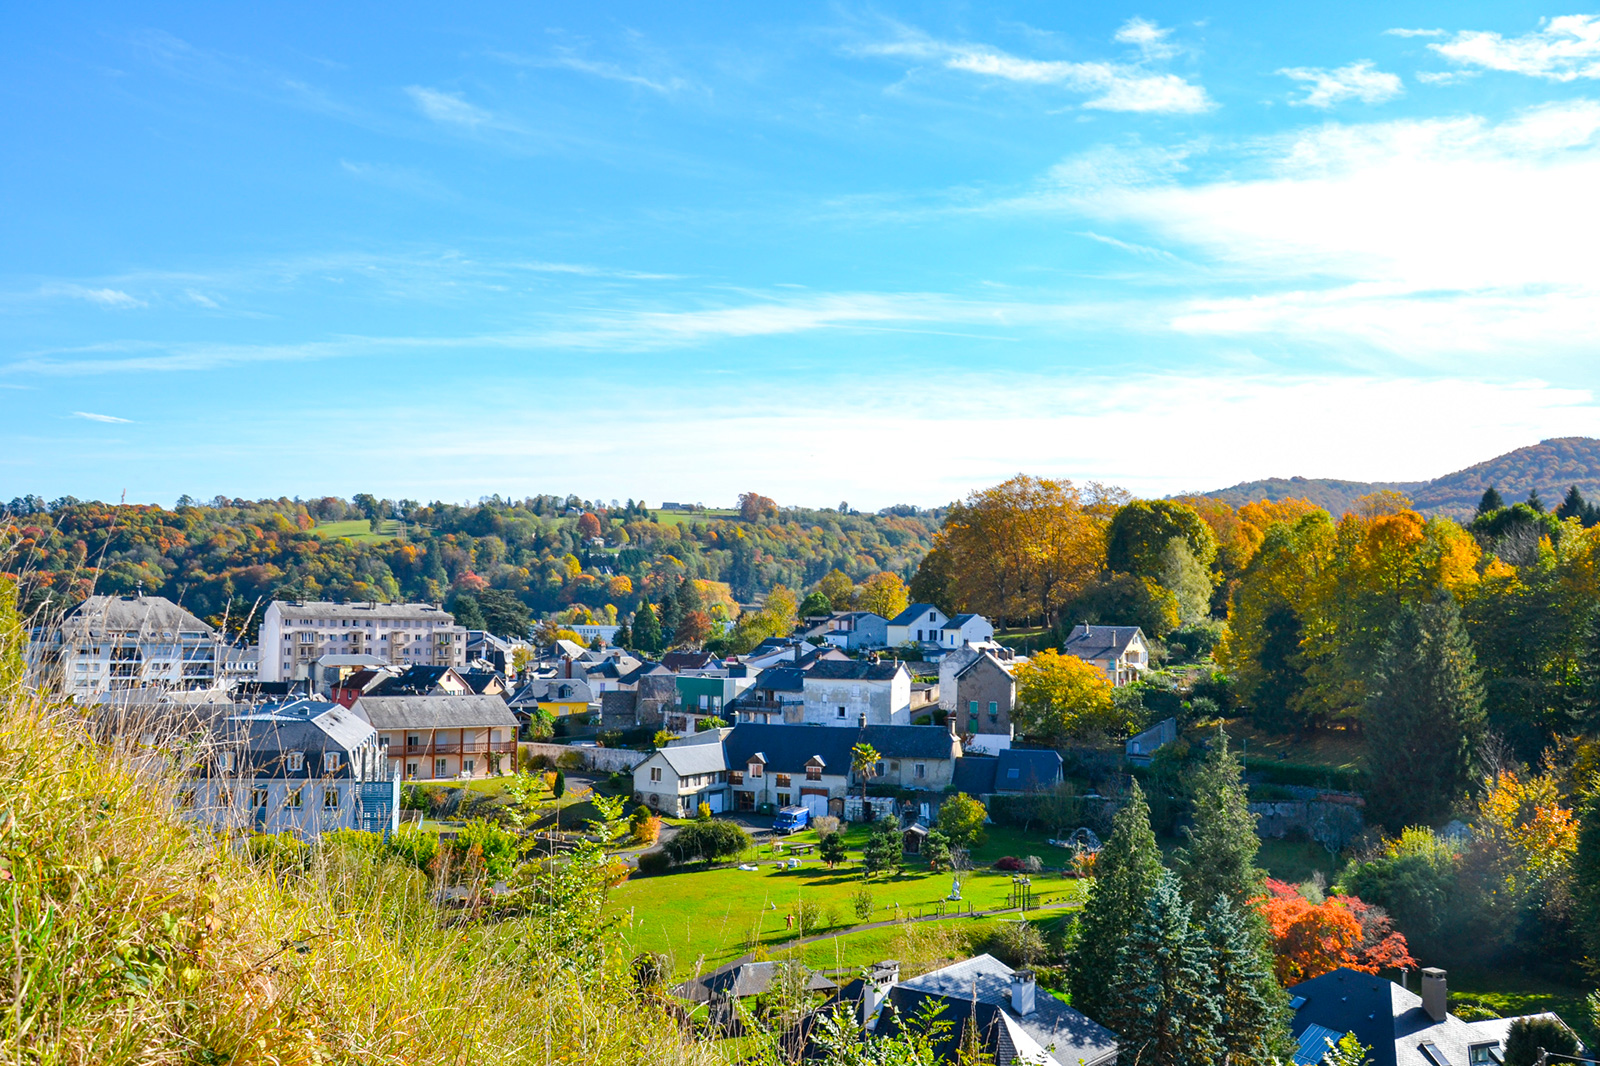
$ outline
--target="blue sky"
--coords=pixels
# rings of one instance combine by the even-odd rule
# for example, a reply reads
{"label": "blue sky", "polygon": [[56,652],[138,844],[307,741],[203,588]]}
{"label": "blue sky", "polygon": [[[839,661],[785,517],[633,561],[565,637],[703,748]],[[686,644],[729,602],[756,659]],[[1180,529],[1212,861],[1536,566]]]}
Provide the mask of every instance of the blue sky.
{"label": "blue sky", "polygon": [[1517,4],[873,4],[166,5],[127,3],[19,6],[0,48],[0,498],[26,492],[169,503],[177,496],[355,493],[459,500],[540,492],[725,502],[746,488],[805,505],[940,504],[1019,470],[1115,483],[1152,495],[1276,474],[1401,480],[1434,476],[1548,436],[1599,435],[1600,15]]}

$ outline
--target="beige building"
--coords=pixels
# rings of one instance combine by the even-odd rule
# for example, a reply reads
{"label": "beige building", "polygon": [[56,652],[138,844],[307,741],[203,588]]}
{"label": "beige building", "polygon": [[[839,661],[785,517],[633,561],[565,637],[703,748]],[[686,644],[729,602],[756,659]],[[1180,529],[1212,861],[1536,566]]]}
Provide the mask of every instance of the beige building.
{"label": "beige building", "polygon": [[473,695],[426,695],[422,696],[364,696],[353,702],[352,711],[371,725],[386,756],[389,774],[398,773],[404,780],[479,779],[515,769],[518,722],[501,697]]}
{"label": "beige building", "polygon": [[425,665],[466,669],[466,628],[456,625],[451,614],[432,604],[387,604],[273,601],[264,613],[259,638],[259,679],[263,681],[299,680],[309,677],[316,661],[326,655],[367,655],[400,666]]}

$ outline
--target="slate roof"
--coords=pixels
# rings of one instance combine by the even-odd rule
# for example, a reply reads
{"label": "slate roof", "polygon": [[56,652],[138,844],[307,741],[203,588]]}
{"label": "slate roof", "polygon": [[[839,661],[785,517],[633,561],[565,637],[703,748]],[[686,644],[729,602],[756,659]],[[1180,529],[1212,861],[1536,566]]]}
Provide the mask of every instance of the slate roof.
{"label": "slate roof", "polygon": [[373,695],[388,696],[426,695],[435,689],[453,668],[447,666],[427,665],[411,665],[397,675],[387,678],[376,685],[371,691]]}
{"label": "slate roof", "polygon": [[[593,702],[593,693],[587,681],[583,678],[537,677],[530,680],[512,696],[509,702],[514,706],[525,706],[531,703],[546,702]],[[555,696],[563,685],[571,687],[567,697]]]}
{"label": "slate roof", "polygon": [[646,661],[628,673],[618,677],[618,684],[637,684],[641,678],[654,674],[668,674],[672,673],[659,663]]}
{"label": "slate roof", "polygon": [[821,680],[853,680],[882,681],[891,680],[904,669],[903,664],[893,660],[874,663],[866,660],[834,659],[818,659],[807,672],[808,677]]}
{"label": "slate roof", "polygon": [[356,700],[352,709],[363,716],[378,730],[482,728],[491,727],[517,728],[519,722],[501,697],[480,695],[363,696]]}
{"label": "slate roof", "polygon": [[792,665],[769,667],[758,674],[752,689],[797,692],[802,691],[805,671]]}
{"label": "slate roof", "polygon": [[1080,624],[1073,629],[1064,643],[1062,650],[1085,660],[1115,659],[1123,654],[1135,635],[1143,636],[1139,626],[1105,626]]}
{"label": "slate roof", "polygon": [[1052,788],[1061,780],[1063,760],[1059,753],[1052,750],[1010,748],[998,752],[995,787],[996,791],[1043,791]]}
{"label": "slate roof", "polygon": [[858,743],[869,743],[886,759],[951,759],[954,753],[953,738],[945,728],[934,726],[897,726],[871,725],[856,729],[824,726],[742,723],[732,727],[724,741],[729,766],[740,767],[749,761],[752,754],[761,753],[770,772],[800,774],[813,756],[820,756],[831,774],[843,775],[849,772],[852,747]]}
{"label": "slate roof", "polygon": [[119,596],[97,595],[88,597],[63,620],[61,627],[63,634],[72,637],[97,633],[139,631],[147,640],[169,632],[175,639],[178,633],[202,634],[209,637],[216,637],[216,631],[200,619],[168,599],[158,596]]}
{"label": "slate roof", "polygon": [[[976,1023],[987,1047],[997,1052],[1000,1063],[1018,1061],[1019,1055],[1037,1054],[1029,1043],[1046,1050],[1053,1060],[1063,1066],[1091,1066],[1114,1059],[1119,1049],[1119,1037],[1041,989],[1036,989],[1035,1010],[1026,1016],[1016,1015],[1011,1007],[1011,968],[986,953],[896,984],[888,995],[895,1008],[893,1018],[913,1018],[927,999],[943,1000],[946,1006],[940,1016],[954,1023],[942,1041],[945,1053],[959,1046],[965,1025]],[[892,1032],[895,1026],[892,1020],[887,1029]]]}
{"label": "slate roof", "polygon": [[671,745],[658,749],[657,753],[679,777],[721,772],[727,769],[728,765],[722,744],[712,742]]}
{"label": "slate roof", "polygon": [[1421,996],[1383,978],[1346,968],[1342,968],[1290,987],[1289,993],[1304,1000],[1296,1010],[1290,1031],[1298,1039],[1313,1025],[1338,1033],[1354,1032],[1360,1041],[1371,1048],[1372,1066],[1437,1066],[1420,1048],[1426,1042],[1438,1047],[1450,1066],[1468,1066],[1470,1046],[1477,1044],[1502,1044],[1512,1018],[1470,1022],[1448,1014],[1443,1022],[1434,1022],[1423,1008]]}
{"label": "slate roof", "polygon": [[915,603],[910,605],[893,619],[888,620],[888,624],[892,626],[910,626],[915,625],[921,616],[930,611],[938,611],[937,606],[927,603]]}
{"label": "slate roof", "polygon": [[963,613],[951,617],[944,626],[943,629],[948,630],[958,630],[968,622],[981,616],[975,613]]}
{"label": "slate roof", "polygon": [[[374,726],[337,704],[318,699],[301,699],[263,705],[248,713],[234,715],[218,722],[215,727],[220,744],[242,747],[240,763],[253,769],[259,777],[351,777],[357,769],[349,754],[375,739]],[[322,754],[333,750],[347,756],[339,760],[339,769],[330,773],[323,771]],[[289,752],[303,752],[305,759],[300,771],[289,771],[285,755]]]}
{"label": "slate roof", "polygon": [[484,694],[488,688],[498,683],[503,687],[506,680],[498,672],[491,670],[464,670],[457,673],[475,694]]}
{"label": "slate roof", "polygon": [[981,664],[986,661],[990,663],[1008,676],[1013,676],[1011,671],[1004,662],[1000,660],[989,651],[984,651],[958,670],[955,675],[957,680],[963,678]]}
{"label": "slate roof", "polygon": [[951,786],[954,791],[964,793],[973,797],[994,793],[999,760],[994,756],[968,755],[956,760],[954,765]]}
{"label": "slate roof", "polygon": [[[768,991],[778,973],[778,967],[794,964],[769,961],[746,963],[712,973],[676,986],[671,990],[674,995],[692,1002],[708,1002],[717,997],[726,996],[741,998],[763,994]],[[838,986],[822,974],[807,970],[807,991],[824,992],[835,990]]]}
{"label": "slate roof", "polygon": [[369,618],[386,620],[395,619],[423,619],[453,623],[454,616],[435,605],[410,603],[400,604],[337,603],[329,601],[276,601],[280,613],[284,618],[297,619]]}
{"label": "slate roof", "polygon": [[716,658],[706,651],[674,651],[665,653],[661,664],[674,673],[692,669],[706,669]]}

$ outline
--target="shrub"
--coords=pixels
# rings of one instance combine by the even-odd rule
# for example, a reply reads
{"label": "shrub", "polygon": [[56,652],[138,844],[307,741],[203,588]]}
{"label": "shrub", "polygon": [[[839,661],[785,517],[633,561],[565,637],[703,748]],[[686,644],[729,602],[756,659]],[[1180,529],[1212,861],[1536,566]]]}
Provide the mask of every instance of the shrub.
{"label": "shrub", "polygon": [[251,861],[281,872],[303,869],[309,864],[311,849],[290,833],[258,834],[250,835],[244,842],[244,851]]}
{"label": "shrub", "polygon": [[638,858],[638,871],[644,875],[658,875],[666,872],[672,864],[672,859],[664,849],[642,853]]}
{"label": "shrub", "polygon": [[556,761],[557,767],[563,770],[577,770],[582,768],[584,764],[583,756],[580,752],[570,751],[562,754]]}
{"label": "shrub", "polygon": [[[634,823],[632,829],[633,840],[638,844],[649,846],[655,844],[659,838],[662,822],[659,817],[647,816],[644,820]],[[645,810],[641,806],[640,810]]]}
{"label": "shrub", "polygon": [[939,830],[943,831],[953,847],[969,847],[982,844],[985,837],[983,825],[987,812],[982,802],[961,792],[944,799],[940,806],[937,822]]}
{"label": "shrub", "polygon": [[826,834],[821,838],[819,851],[821,859],[828,864],[830,869],[846,859],[846,845],[844,836],[837,831]]}
{"label": "shrub", "polygon": [[995,862],[993,867],[997,870],[1008,872],[1020,872],[1024,869],[1022,861],[1012,856],[1005,856]]}
{"label": "shrub", "polygon": [[832,816],[821,816],[812,820],[812,826],[820,838],[838,832],[840,828],[840,820]]}
{"label": "shrub", "polygon": [[430,871],[439,850],[439,837],[437,833],[413,827],[402,827],[399,831],[391,835],[386,846],[387,853],[407,864],[423,871]]}
{"label": "shrub", "polygon": [[814,931],[822,927],[822,910],[819,904],[802,896],[797,902],[795,913],[796,921],[796,933],[802,935]]}
{"label": "shrub", "polygon": [[440,842],[447,847],[453,874],[457,877],[493,881],[505,880],[510,876],[516,865],[520,848],[520,839],[516,834],[483,820],[473,820],[460,830],[454,838]]}
{"label": "shrub", "polygon": [[1572,1032],[1554,1018],[1542,1017],[1521,1017],[1512,1022],[1506,1038],[1504,1057],[1505,1066],[1533,1066],[1542,1051],[1567,1056],[1576,1056],[1579,1044]]}
{"label": "shrub", "polygon": [[987,942],[988,953],[1015,968],[1030,967],[1046,955],[1046,943],[1044,937],[1037,927],[1025,920],[1011,921],[1002,921]]}
{"label": "shrub", "polygon": [[1023,861],[1023,867],[1025,871],[1030,874],[1036,874],[1042,871],[1044,865],[1041,858],[1035,855],[1027,855]]}
{"label": "shrub", "polygon": [[866,922],[871,916],[874,909],[874,898],[870,889],[863,885],[852,897],[852,908],[858,922]]}
{"label": "shrub", "polygon": [[751,837],[745,830],[732,822],[710,820],[695,822],[683,827],[665,847],[665,851],[678,863],[700,860],[708,863],[736,856],[752,845]]}
{"label": "shrub", "polygon": [[702,802],[697,806],[696,815],[697,819],[701,821],[709,821],[712,817],[712,812],[708,802]]}

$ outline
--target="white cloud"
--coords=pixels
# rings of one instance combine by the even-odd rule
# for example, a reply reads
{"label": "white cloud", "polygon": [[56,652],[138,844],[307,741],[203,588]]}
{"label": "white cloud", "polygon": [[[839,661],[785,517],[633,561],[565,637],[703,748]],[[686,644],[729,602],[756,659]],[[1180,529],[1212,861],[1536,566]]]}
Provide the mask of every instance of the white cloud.
{"label": "white cloud", "polygon": [[468,102],[459,95],[419,86],[410,86],[405,90],[426,117],[439,123],[474,128],[484,125],[497,125],[491,113]]}
{"label": "white cloud", "polygon": [[124,424],[131,424],[133,420],[109,415],[80,411],[76,411],[71,414],[75,417],[101,423]]}
{"label": "white cloud", "polygon": [[1311,68],[1284,68],[1277,73],[1309,85],[1306,96],[1291,103],[1322,108],[1328,108],[1350,99],[1358,99],[1367,103],[1380,103],[1400,95],[1403,91],[1402,81],[1397,75],[1376,70],[1370,60],[1363,60],[1335,69]]}
{"label": "white cloud", "polygon": [[1452,71],[1448,72],[1420,71],[1415,74],[1416,79],[1423,84],[1436,85],[1446,85],[1460,83],[1477,77],[1482,73],[1478,71]]}
{"label": "white cloud", "polygon": [[146,302],[137,298],[122,290],[108,287],[95,288],[74,284],[48,285],[40,290],[42,296],[64,296],[85,301],[109,308],[127,309],[147,306]]}
{"label": "white cloud", "polygon": [[1135,45],[1147,58],[1167,58],[1177,53],[1177,47],[1169,40],[1171,29],[1162,27],[1150,20],[1140,17],[1132,17],[1117,32],[1114,37],[1117,42]]}
{"label": "white cloud", "polygon": [[1425,37],[1438,37],[1443,36],[1447,33],[1442,29],[1392,28],[1384,31],[1385,34],[1404,38]]}
{"label": "white cloud", "polygon": [[1569,15],[1542,20],[1539,30],[1517,37],[1506,38],[1496,32],[1474,31],[1457,32],[1448,42],[1429,44],[1430,49],[1452,60],[1465,65],[1564,82],[1582,78],[1600,78],[1600,15]]}
{"label": "white cloud", "polygon": [[[864,54],[926,59],[941,63],[945,68],[1018,83],[1059,86],[1093,96],[1081,106],[1092,109],[1128,112],[1174,113],[1202,113],[1216,107],[1203,88],[1173,74],[1149,71],[1142,64],[1103,61],[1081,62],[1022,58],[986,45],[949,43],[910,33],[898,41],[874,45],[859,49]],[[1172,46],[1163,42],[1168,31],[1136,18],[1119,30],[1118,40],[1137,45],[1149,57],[1171,54]]]}
{"label": "white cloud", "polygon": [[648,89],[658,93],[667,94],[678,91],[686,87],[688,83],[682,78],[674,77],[655,79],[629,71],[612,63],[585,59],[571,54],[565,54],[545,61],[539,64],[568,69],[598,77]]}
{"label": "white cloud", "polygon": [[220,307],[219,303],[215,300],[201,292],[192,288],[185,290],[185,296],[194,303],[209,309],[216,309]]}
{"label": "white cloud", "polygon": [[1532,108],[1496,124],[1476,116],[1350,125],[1331,124],[1254,143],[1228,176],[1181,183],[1166,169],[1139,179],[1136,155],[1122,160],[1133,175],[1095,164],[1080,169],[1080,179],[1107,172],[1105,184],[1064,185],[1006,206],[1057,209],[1104,220],[1096,231],[1116,233],[1112,222],[1131,223],[1154,235],[1157,243],[1210,268],[1220,281],[1249,288],[1248,294],[1195,297],[1171,310],[1171,325],[1183,332],[1272,338],[1323,345],[1343,356],[1352,342],[1439,368],[1461,355],[1493,361],[1513,352],[1583,359],[1600,331],[1600,277],[1591,250],[1600,244],[1600,214],[1588,209],[1600,180],[1600,102],[1580,100]]}

